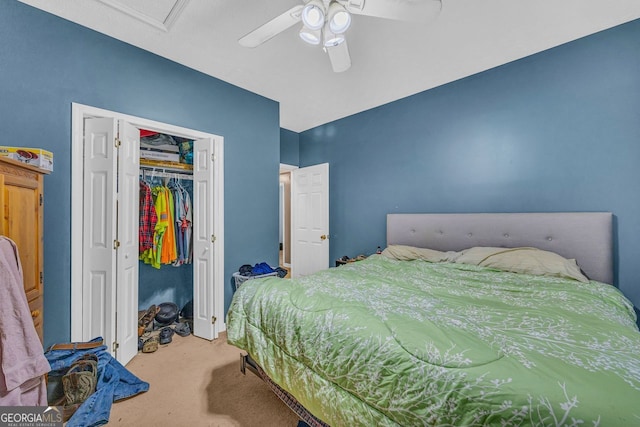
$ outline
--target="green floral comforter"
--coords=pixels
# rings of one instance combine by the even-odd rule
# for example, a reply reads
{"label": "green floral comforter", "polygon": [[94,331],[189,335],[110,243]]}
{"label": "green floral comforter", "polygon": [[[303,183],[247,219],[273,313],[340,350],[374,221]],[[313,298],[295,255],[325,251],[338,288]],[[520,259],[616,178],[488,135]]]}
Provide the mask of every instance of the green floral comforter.
{"label": "green floral comforter", "polygon": [[320,419],[333,426],[494,426],[640,426],[640,338],[631,304],[615,287],[597,282],[582,283],[572,280],[507,273],[469,265],[392,260],[379,255],[297,279],[270,278],[247,281],[235,293],[227,318],[227,342],[247,351],[272,379]]}

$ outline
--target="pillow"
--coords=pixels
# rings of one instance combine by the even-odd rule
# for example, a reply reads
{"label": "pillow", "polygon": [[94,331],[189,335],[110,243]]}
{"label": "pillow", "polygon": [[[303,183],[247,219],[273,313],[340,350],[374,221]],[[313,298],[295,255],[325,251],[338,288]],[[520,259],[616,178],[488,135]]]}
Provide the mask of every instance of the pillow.
{"label": "pillow", "polygon": [[453,252],[443,252],[426,248],[421,248],[402,245],[389,245],[382,253],[382,255],[390,259],[403,260],[414,260],[418,259],[430,262],[443,262],[451,260],[453,254],[458,254]]}
{"label": "pillow", "polygon": [[460,256],[455,259],[456,263],[472,264],[511,272],[545,276],[550,276],[568,278],[588,283],[588,278],[583,275],[574,259],[567,259],[553,252],[538,249],[529,247],[511,248],[479,247],[474,247],[461,252]]}

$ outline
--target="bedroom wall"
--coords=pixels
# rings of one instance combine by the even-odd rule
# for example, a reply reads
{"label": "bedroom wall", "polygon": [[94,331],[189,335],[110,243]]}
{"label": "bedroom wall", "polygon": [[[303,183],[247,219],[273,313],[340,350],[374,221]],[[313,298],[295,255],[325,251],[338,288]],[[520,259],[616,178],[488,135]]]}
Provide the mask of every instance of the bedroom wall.
{"label": "bedroom wall", "polygon": [[369,254],[385,243],[385,214],[397,212],[484,212],[611,211],[616,215],[616,284],[636,305],[640,305],[640,196],[640,19],[626,24],[419,94],[300,133],[300,166],[330,162],[330,207],[331,259],[346,255]]}
{"label": "bedroom wall", "polygon": [[295,132],[282,128],[280,129],[280,163],[294,166],[298,166],[299,162],[299,134]]}
{"label": "bedroom wall", "polygon": [[[80,26],[15,1],[0,1],[0,116],[2,120],[3,145],[41,147],[54,153],[54,172],[45,178],[44,255],[45,259],[44,326],[44,345],[70,340],[70,183],[71,103],[75,102],[224,136],[225,160],[225,249],[225,311],[232,297],[231,276],[241,264],[264,261],[277,266],[278,182],[280,153],[279,105],[275,102]],[[251,204],[262,207],[258,210],[248,208]]]}

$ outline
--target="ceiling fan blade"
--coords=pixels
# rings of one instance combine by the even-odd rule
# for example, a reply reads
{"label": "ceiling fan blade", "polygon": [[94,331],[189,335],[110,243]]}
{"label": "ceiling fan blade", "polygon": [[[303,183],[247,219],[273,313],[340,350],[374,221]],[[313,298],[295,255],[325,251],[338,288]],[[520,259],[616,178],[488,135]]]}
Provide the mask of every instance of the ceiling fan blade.
{"label": "ceiling fan blade", "polygon": [[349,69],[351,65],[351,61],[349,52],[346,40],[345,41],[336,46],[331,46],[326,48],[329,56],[332,67],[334,72],[341,72],[345,71]]}
{"label": "ceiling fan blade", "polygon": [[352,14],[369,16],[404,21],[424,21],[434,17],[439,13],[442,7],[442,0],[345,0],[344,7]]}
{"label": "ceiling fan blade", "polygon": [[259,27],[253,31],[247,34],[238,40],[239,44],[245,47],[256,47],[260,45],[299,22],[301,18],[301,11],[304,6],[302,5],[297,5]]}

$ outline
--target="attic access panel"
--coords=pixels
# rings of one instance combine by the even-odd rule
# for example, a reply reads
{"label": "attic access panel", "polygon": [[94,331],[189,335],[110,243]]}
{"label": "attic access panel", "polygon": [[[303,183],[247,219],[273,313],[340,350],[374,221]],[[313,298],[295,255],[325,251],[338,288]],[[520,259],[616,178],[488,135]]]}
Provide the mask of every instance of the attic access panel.
{"label": "attic access panel", "polygon": [[138,20],[153,26],[166,32],[168,32],[183,10],[189,0],[99,0],[99,1],[124,13]]}

